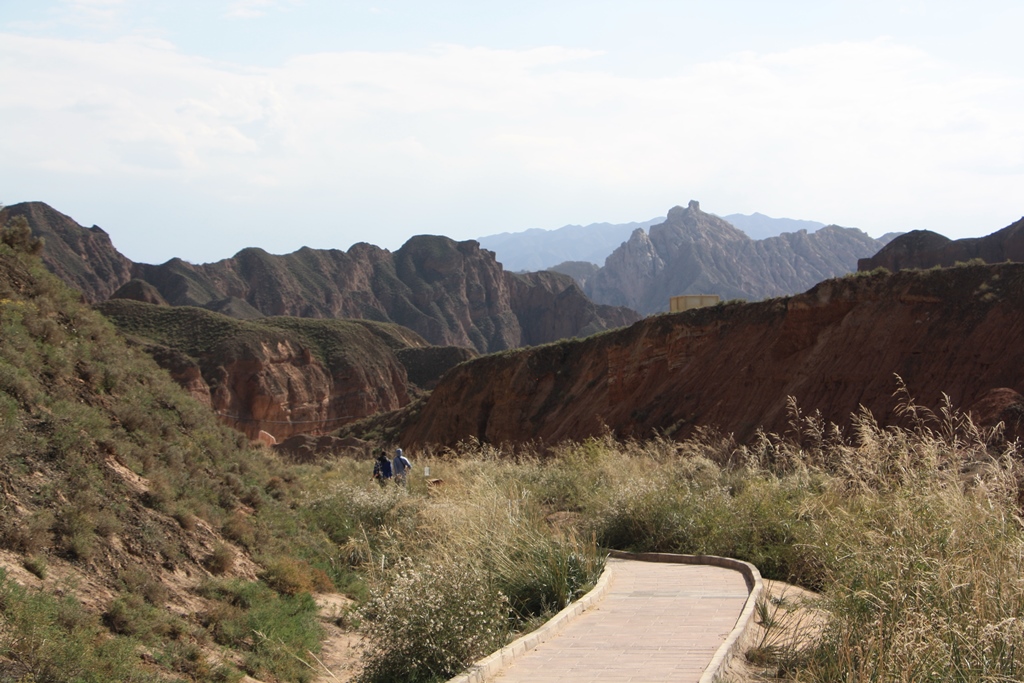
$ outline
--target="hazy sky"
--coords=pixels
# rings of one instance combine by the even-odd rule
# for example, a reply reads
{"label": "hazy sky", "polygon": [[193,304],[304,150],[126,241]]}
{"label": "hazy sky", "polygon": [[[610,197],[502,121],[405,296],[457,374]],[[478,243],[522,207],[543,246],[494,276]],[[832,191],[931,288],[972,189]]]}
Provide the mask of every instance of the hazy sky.
{"label": "hazy sky", "polygon": [[160,263],[176,255],[197,263],[225,258],[250,245],[285,254],[303,246],[344,249],[361,240],[394,249],[415,233],[445,234],[456,239],[572,223],[643,221],[693,199],[717,215],[754,212],[859,227],[871,234],[926,228],[954,237],[988,234],[1024,216],[1024,62],[1019,53],[1024,2],[900,0],[692,0],[471,0],[0,0],[0,203],[43,200],[83,224],[103,226],[118,249],[136,261]]}

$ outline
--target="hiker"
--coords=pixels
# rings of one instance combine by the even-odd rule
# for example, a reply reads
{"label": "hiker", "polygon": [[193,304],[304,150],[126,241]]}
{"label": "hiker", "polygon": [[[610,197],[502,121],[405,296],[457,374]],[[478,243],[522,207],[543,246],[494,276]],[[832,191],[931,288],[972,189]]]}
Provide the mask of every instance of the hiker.
{"label": "hiker", "polygon": [[373,474],[373,478],[377,480],[380,486],[383,488],[392,477],[392,468],[391,463],[386,456],[383,451],[379,451],[374,465]]}
{"label": "hiker", "polygon": [[412,468],[411,462],[405,456],[401,448],[397,448],[395,452],[395,456],[391,464],[395,480],[399,484],[404,486],[407,482],[407,474]]}

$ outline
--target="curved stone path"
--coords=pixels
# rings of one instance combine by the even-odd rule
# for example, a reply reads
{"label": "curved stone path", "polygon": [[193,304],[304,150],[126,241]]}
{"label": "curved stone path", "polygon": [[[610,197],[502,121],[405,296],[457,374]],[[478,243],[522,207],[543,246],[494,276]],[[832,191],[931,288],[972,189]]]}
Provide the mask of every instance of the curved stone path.
{"label": "curved stone path", "polygon": [[[452,681],[492,681],[496,683],[520,683],[655,682],[676,681],[697,682],[711,680],[751,619],[753,604],[761,588],[760,576],[752,566],[730,560],[662,555],[636,556],[659,561],[609,558],[606,573],[595,592],[601,593],[566,618],[556,617],[524,646],[512,645],[476,666],[476,670]],[[707,561],[728,567],[700,564]]]}

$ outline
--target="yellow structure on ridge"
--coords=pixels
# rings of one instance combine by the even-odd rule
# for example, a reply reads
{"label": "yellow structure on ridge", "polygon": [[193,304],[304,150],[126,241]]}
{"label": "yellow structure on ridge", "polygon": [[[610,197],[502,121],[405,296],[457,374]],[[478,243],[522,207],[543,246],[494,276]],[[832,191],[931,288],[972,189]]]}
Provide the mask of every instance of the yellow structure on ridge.
{"label": "yellow structure on ridge", "polygon": [[715,294],[702,294],[698,295],[683,295],[670,297],[670,312],[674,313],[696,308],[714,305],[720,302],[720,296]]}

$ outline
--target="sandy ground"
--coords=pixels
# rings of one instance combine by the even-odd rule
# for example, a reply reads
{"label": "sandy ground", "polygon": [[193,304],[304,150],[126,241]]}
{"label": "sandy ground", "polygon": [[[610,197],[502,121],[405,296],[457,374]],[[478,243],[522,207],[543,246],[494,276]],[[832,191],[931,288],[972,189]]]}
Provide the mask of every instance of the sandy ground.
{"label": "sandy ground", "polygon": [[807,645],[817,637],[825,620],[824,614],[814,607],[819,595],[787,583],[775,581],[765,581],[765,591],[768,598],[767,609],[768,617],[775,622],[771,628],[765,629],[760,613],[755,613],[755,625],[749,641],[750,646],[741,650],[729,661],[721,680],[725,683],[761,683],[778,680],[775,669],[770,664],[756,663],[757,648],[788,647]]}

